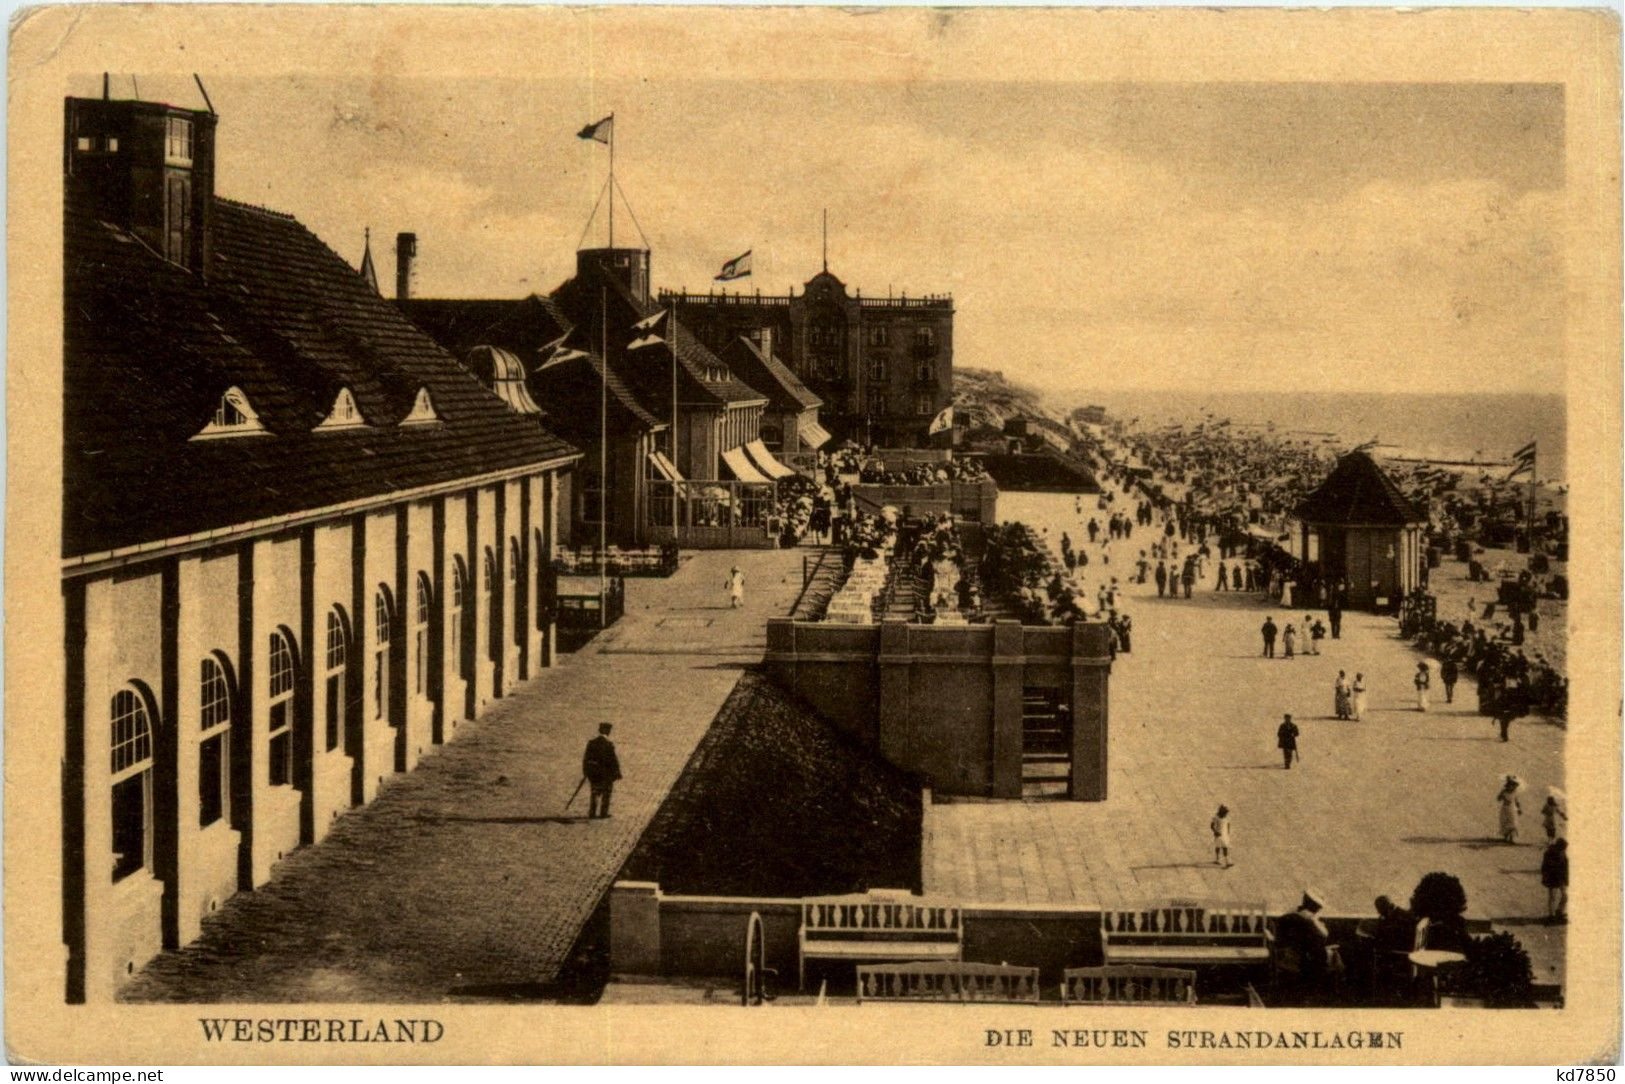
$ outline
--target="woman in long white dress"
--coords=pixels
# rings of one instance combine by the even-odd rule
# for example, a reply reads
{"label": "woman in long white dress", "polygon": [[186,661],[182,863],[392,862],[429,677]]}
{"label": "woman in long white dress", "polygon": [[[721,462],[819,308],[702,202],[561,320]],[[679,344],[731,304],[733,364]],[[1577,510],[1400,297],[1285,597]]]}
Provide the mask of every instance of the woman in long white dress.
{"label": "woman in long white dress", "polygon": [[1366,709],[1367,695],[1362,673],[1357,672],[1352,687],[1352,699],[1353,719],[1361,722]]}
{"label": "woman in long white dress", "polygon": [[1428,711],[1429,698],[1429,690],[1431,683],[1431,676],[1427,663],[1423,661],[1418,663],[1418,665],[1413,681],[1416,690],[1417,710],[1424,713]]}
{"label": "woman in long white dress", "polygon": [[1506,844],[1514,844],[1518,843],[1519,821],[1521,814],[1521,804],[1518,797],[1522,781],[1514,775],[1505,776],[1505,782],[1497,797],[1499,808],[1499,825],[1501,837]]}

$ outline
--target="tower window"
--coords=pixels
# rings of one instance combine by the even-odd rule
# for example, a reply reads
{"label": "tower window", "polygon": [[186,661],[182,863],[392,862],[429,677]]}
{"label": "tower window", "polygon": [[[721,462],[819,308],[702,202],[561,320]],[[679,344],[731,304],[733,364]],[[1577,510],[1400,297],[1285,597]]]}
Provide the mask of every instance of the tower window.
{"label": "tower window", "polygon": [[167,162],[182,165],[191,166],[193,159],[193,127],[190,118],[170,117],[167,122],[165,157]]}
{"label": "tower window", "polygon": [[182,176],[169,177],[167,189],[167,211],[166,258],[175,263],[183,264],[187,262],[189,244],[191,233],[190,227],[191,193],[189,178]]}

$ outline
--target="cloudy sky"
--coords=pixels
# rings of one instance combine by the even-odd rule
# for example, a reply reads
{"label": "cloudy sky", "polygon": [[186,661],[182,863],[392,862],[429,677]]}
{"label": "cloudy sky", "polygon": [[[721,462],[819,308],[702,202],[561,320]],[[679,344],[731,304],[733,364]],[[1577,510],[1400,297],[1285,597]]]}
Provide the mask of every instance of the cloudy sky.
{"label": "cloudy sky", "polygon": [[[1491,84],[821,82],[340,78],[237,79],[204,73],[220,122],[219,193],[293,213],[353,263],[369,224],[386,292],[393,281],[393,234],[409,228],[420,235],[419,296],[511,296],[551,288],[571,272],[574,250],[604,180],[605,148],[574,138],[579,126],[612,110],[618,114],[617,176],[652,247],[656,285],[704,289],[722,261],[750,247],[757,255],[751,288],[780,293],[819,270],[820,210],[829,208],[831,270],[867,294],[952,292],[956,300],[956,360],[1052,387],[1328,390],[1394,386],[1396,366],[1425,370],[1440,390],[1552,390],[1561,378],[1565,288],[1561,252],[1564,102],[1561,86]],[[196,105],[190,81],[142,76],[142,95]],[[617,240],[636,234],[623,207],[617,213]],[[602,211],[589,238],[603,241]]]}

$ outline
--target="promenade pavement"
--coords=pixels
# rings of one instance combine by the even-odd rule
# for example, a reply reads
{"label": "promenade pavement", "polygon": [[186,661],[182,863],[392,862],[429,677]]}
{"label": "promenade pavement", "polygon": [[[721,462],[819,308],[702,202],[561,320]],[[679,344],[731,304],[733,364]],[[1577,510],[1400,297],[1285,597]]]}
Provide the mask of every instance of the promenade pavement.
{"label": "promenade pavement", "polygon": [[[443,1001],[535,996],[554,978],[586,922],[746,667],[761,659],[766,618],[788,613],[800,589],[800,551],[699,551],[668,579],[628,579],[626,614],[618,624],[502,701],[407,773],[388,782],[372,804],[343,816],[327,839],[280,862],[267,886],[230,899],[193,944],[155,959],[120,995],[131,1001]],[[611,819],[588,821],[586,792],[564,809],[580,777],[581,751],[600,721],[611,721],[625,777],[615,788]],[[745,606],[731,610],[722,582],[736,562],[746,577]]]}
{"label": "promenade pavement", "polygon": [[[1561,929],[1544,926],[1545,894],[1538,877],[1544,837],[1538,813],[1547,786],[1563,784],[1563,729],[1534,719],[1514,724],[1511,742],[1502,744],[1490,719],[1476,715],[1472,682],[1460,683],[1453,706],[1436,687],[1428,714],[1418,713],[1410,678],[1421,655],[1396,636],[1392,618],[1346,613],[1340,640],[1323,640],[1321,656],[1263,659],[1259,628],[1266,614],[1301,625],[1305,610],[1267,606],[1263,596],[1213,592],[1211,576],[1190,601],[1157,598],[1154,584],[1129,585],[1125,608],[1133,617],[1132,653],[1118,656],[1110,677],[1109,799],[1103,803],[942,801],[932,808],[923,872],[926,893],[987,902],[1130,903],[1171,896],[1265,901],[1276,914],[1295,905],[1306,884],[1325,892],[1330,914],[1372,915],[1374,897],[1386,893],[1403,905],[1422,874],[1441,869],[1462,878],[1471,917],[1491,918],[1513,930],[1533,956],[1537,982],[1561,978]],[[1007,494],[1000,497],[1000,519],[1018,519],[1084,540],[1070,495]],[[1499,842],[1495,796],[1507,772],[1525,780],[1522,845]],[[1364,672],[1370,707],[1362,723],[1335,719],[1332,690],[1338,669]],[[1133,559],[1156,535],[1141,530],[1111,546],[1112,564],[1100,565],[1101,546],[1092,547],[1089,571],[1131,579]],[[1221,802],[1231,808],[1233,869],[1215,867],[1208,822]],[[1285,771],[1275,743],[1276,728],[1287,711],[1299,723],[1302,762]],[[1098,513],[1086,500],[1083,519]]]}

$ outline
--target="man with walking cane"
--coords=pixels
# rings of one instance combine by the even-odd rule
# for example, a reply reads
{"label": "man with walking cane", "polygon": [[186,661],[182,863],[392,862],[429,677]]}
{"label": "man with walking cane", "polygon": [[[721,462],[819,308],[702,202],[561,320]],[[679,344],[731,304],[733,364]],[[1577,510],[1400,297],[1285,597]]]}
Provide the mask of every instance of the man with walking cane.
{"label": "man with walking cane", "polygon": [[[599,724],[599,735],[588,742],[584,753],[582,770],[585,783],[590,786],[589,819],[609,818],[610,814],[610,804],[614,783],[622,777],[620,767],[614,745],[608,736],[611,732],[612,724],[606,722]],[[579,783],[575,793],[581,789]]]}

